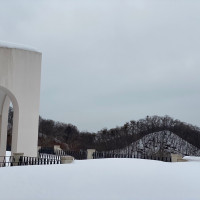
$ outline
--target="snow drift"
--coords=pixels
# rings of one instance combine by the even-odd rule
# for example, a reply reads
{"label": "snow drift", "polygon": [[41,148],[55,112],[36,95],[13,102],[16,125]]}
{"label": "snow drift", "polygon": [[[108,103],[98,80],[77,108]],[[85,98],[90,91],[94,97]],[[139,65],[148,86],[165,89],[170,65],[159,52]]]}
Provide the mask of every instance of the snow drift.
{"label": "snow drift", "polygon": [[199,188],[200,182],[200,175],[199,171],[200,167],[200,159],[196,157],[185,157],[191,161],[182,163],[167,163],[159,161],[136,159],[110,159],[88,160],[76,161],[72,164],[66,165],[32,166],[0,168],[0,174],[1,180],[0,184],[1,192],[1,199],[6,200],[62,200],[66,199],[73,200],[155,200],[196,200],[200,199],[200,192]]}

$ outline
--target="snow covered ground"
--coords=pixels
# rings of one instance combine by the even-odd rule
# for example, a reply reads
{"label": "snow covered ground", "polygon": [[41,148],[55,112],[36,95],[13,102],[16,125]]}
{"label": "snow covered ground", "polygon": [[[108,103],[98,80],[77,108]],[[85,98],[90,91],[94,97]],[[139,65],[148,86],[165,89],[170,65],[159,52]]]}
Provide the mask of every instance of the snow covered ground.
{"label": "snow covered ground", "polygon": [[136,159],[108,159],[90,160],[76,161],[72,164],[64,165],[34,166],[27,166],[0,168],[0,195],[2,200],[86,200],[200,200],[200,158],[194,157],[187,157],[185,158],[191,161],[180,163],[167,163],[159,161]]}

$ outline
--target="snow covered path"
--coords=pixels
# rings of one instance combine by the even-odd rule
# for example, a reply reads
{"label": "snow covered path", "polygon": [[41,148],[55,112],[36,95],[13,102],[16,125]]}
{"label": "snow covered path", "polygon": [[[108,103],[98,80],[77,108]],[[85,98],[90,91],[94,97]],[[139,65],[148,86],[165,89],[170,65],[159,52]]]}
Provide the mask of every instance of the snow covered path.
{"label": "snow covered path", "polygon": [[16,167],[0,168],[0,194],[2,200],[86,200],[200,200],[200,159],[190,157],[191,162],[177,163],[167,163],[156,161],[137,159],[108,159],[92,160],[76,161],[72,164],[66,165],[36,166],[26,166]]}

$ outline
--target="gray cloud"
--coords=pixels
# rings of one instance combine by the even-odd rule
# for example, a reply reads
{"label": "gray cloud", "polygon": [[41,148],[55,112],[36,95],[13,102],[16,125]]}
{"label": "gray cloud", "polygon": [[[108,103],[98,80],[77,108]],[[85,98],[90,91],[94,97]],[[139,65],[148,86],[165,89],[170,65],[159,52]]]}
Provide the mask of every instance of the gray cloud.
{"label": "gray cloud", "polygon": [[200,111],[199,107],[200,95],[199,89],[200,81],[199,77],[200,73],[200,42],[199,38],[200,32],[200,2],[194,0],[190,1],[178,0],[174,1],[164,0],[142,0],[138,1],[122,0],[88,0],[84,1],[76,0],[56,1],[11,1],[2,1],[0,9],[0,39],[7,41],[29,45],[37,48],[43,52],[43,61],[40,114],[44,117],[75,124],[82,130],[96,131],[104,127],[111,128],[133,119],[137,119],[154,114],[163,115],[167,114],[184,121],[200,126]]}

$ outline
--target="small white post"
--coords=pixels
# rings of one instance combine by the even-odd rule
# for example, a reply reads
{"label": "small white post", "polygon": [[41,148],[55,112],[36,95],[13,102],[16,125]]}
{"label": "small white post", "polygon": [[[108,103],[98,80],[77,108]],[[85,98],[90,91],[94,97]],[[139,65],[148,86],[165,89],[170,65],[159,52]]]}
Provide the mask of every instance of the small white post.
{"label": "small white post", "polygon": [[24,156],[24,153],[13,153],[14,161],[13,166],[18,166],[19,160],[21,156]]}
{"label": "small white post", "polygon": [[38,146],[37,149],[37,155],[38,159],[40,157],[39,154],[40,156],[39,152],[41,148],[41,146]]}
{"label": "small white post", "polygon": [[182,158],[184,157],[180,154],[171,154],[171,162],[183,162],[188,161]]}
{"label": "small white post", "polygon": [[73,162],[74,161],[74,157],[70,156],[61,156],[61,164],[69,164]]}
{"label": "small white post", "polygon": [[87,149],[87,159],[93,159],[93,153],[97,150],[93,149]]}
{"label": "small white post", "polygon": [[38,146],[37,148],[38,152],[41,148],[41,146]]}
{"label": "small white post", "polygon": [[62,150],[60,147],[60,145],[54,145],[54,151],[61,150]]}

